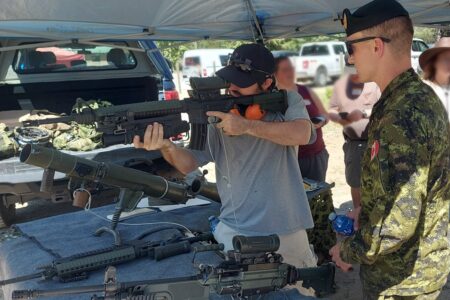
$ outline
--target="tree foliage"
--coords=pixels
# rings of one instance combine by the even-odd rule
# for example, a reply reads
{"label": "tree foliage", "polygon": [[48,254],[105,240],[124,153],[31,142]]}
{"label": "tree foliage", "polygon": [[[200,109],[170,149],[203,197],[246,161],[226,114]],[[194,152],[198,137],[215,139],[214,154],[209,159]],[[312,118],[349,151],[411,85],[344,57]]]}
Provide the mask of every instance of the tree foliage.
{"label": "tree foliage", "polygon": [[425,42],[429,44],[431,43],[435,43],[438,36],[439,31],[437,29],[433,28],[420,27],[416,27],[414,28],[415,32],[414,36],[417,38],[424,40]]}
{"label": "tree foliage", "polygon": [[[165,49],[162,50],[163,55],[173,63],[173,64],[180,61],[185,51],[190,49],[217,48],[228,48],[233,49],[240,45],[249,42],[247,41],[237,41],[215,40],[205,40],[190,43],[170,42],[164,41],[158,42],[158,46]],[[335,34],[333,35],[329,35],[313,36],[298,38],[277,39],[269,40],[265,45],[271,50],[286,50],[299,51],[302,44],[310,42],[328,41],[337,40],[345,40],[345,34]],[[437,29],[416,27],[415,30],[415,37],[422,39],[427,43],[435,43],[439,33]]]}

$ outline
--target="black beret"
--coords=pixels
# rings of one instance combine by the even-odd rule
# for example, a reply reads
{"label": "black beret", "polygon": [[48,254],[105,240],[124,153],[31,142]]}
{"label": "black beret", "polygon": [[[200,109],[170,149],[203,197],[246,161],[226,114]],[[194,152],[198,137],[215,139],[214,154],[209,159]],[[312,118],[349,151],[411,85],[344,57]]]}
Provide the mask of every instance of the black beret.
{"label": "black beret", "polygon": [[394,0],[374,0],[359,8],[352,14],[349,9],[345,9],[341,20],[347,35],[349,36],[355,33],[375,26],[393,18],[403,16],[409,17],[409,14],[401,4]]}

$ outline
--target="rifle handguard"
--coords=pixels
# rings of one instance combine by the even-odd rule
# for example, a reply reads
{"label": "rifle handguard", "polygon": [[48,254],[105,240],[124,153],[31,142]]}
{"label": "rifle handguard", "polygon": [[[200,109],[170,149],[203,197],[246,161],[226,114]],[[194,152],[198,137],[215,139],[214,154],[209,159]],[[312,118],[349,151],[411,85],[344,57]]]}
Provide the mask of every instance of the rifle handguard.
{"label": "rifle handguard", "polygon": [[194,251],[194,252],[198,253],[199,252],[218,251],[223,251],[224,249],[224,245],[222,244],[213,244],[209,245],[200,245],[193,247]]}
{"label": "rifle handguard", "polygon": [[183,242],[171,244],[164,246],[156,247],[154,250],[154,259],[157,261],[170,257],[175,256],[180,254],[189,253],[191,250],[191,244],[187,241],[183,241]]}

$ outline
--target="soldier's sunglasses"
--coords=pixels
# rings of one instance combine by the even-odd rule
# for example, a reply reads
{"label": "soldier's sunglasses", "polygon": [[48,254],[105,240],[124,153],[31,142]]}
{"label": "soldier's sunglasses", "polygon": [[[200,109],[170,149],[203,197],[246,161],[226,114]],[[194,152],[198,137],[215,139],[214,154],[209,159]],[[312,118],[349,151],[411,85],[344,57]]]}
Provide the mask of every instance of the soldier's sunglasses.
{"label": "soldier's sunglasses", "polygon": [[383,42],[388,43],[392,40],[389,39],[384,37],[370,36],[371,37],[366,37],[358,39],[345,41],[348,53],[350,56],[354,54],[353,44],[354,44],[370,40],[378,38],[382,40]]}

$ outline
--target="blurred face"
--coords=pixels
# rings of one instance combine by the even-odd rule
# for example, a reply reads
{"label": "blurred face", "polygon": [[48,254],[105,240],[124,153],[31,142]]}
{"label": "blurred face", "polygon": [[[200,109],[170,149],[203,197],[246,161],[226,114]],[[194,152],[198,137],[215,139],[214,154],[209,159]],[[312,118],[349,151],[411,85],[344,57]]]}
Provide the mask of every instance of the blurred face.
{"label": "blurred face", "polygon": [[436,73],[436,77],[443,78],[450,78],[450,49],[446,51],[441,53],[437,56],[435,64]]}
{"label": "blurred face", "polygon": [[293,65],[292,64],[290,59],[283,59],[283,60],[279,62],[277,70],[275,74],[276,80],[278,82],[282,84],[287,85],[291,84],[295,82],[295,69]]}
{"label": "blurred face", "polygon": [[[374,40],[366,40],[351,45],[353,52],[350,56],[348,60],[350,64],[354,64],[357,71],[358,77],[358,82],[369,82],[373,81],[375,72],[377,66],[379,61],[379,57],[374,51]],[[360,31],[346,38],[348,42],[350,42],[364,37]]]}

